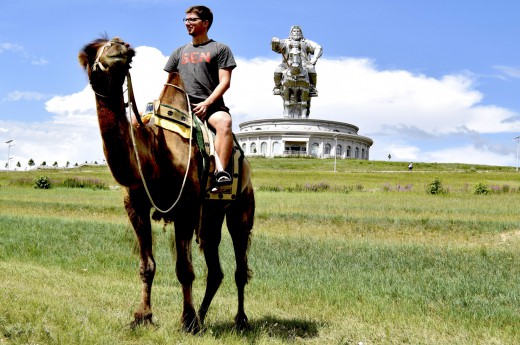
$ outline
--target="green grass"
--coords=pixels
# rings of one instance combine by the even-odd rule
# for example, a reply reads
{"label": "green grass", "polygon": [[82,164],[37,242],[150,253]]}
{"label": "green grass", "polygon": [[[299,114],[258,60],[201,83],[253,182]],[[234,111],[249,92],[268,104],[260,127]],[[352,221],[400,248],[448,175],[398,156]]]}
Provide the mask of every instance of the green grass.
{"label": "green grass", "polygon": [[[257,203],[257,214],[250,256],[253,279],[246,289],[246,308],[252,327],[250,331],[238,333],[231,327],[236,308],[236,292],[233,279],[234,263],[231,239],[225,234],[220,250],[225,278],[206,319],[207,332],[199,336],[186,335],[179,330],[182,296],[169,246],[171,226],[164,231],[160,224],[154,225],[155,256],[158,267],[153,293],[155,327],[143,327],[133,330],[128,326],[138,302],[140,286],[134,236],[123,209],[121,191],[63,187],[41,190],[12,181],[46,175],[58,181],[71,177],[102,180],[109,186],[115,185],[105,166],[93,167],[88,171],[37,171],[0,173],[0,306],[0,344],[275,344],[298,343],[321,344],[506,344],[520,343],[520,216],[519,175],[512,169],[501,167],[426,164],[416,163],[412,174],[400,162],[342,161],[336,174],[331,171],[331,160],[303,159],[252,159]],[[205,270],[202,255],[194,250],[196,274],[194,297],[197,305],[203,299]],[[472,188],[479,183],[495,186],[510,185],[510,189],[485,195],[475,195]],[[438,176],[449,189],[447,194],[429,195],[425,188]],[[324,186],[329,188],[298,188]]]}

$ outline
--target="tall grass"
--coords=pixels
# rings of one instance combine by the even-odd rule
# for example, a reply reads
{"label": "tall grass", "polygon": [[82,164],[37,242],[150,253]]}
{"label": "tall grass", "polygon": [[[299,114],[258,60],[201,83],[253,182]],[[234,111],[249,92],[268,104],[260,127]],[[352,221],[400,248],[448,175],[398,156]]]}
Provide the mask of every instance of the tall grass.
{"label": "tall grass", "polygon": [[[518,185],[518,175],[497,168],[474,172],[470,168],[427,172],[387,172],[396,166],[373,163],[380,172],[370,171],[367,163],[348,162],[366,169],[349,173],[326,171],[324,165],[331,163],[312,159],[300,160],[302,165],[315,165],[315,170],[296,169],[292,174],[286,167],[298,167],[298,161],[274,159],[253,165],[257,204],[257,213],[250,255],[253,279],[246,289],[246,308],[252,329],[240,334],[232,329],[232,319],[236,310],[236,291],[234,283],[234,260],[231,239],[225,234],[220,251],[225,278],[206,320],[207,331],[199,336],[186,335],[179,330],[182,296],[169,246],[171,226],[164,231],[159,223],[154,225],[155,256],[158,267],[153,293],[155,327],[143,327],[132,330],[128,325],[137,306],[140,286],[134,236],[123,209],[121,191],[78,188],[55,188],[40,190],[24,185],[10,185],[8,181],[26,176],[33,178],[32,172],[0,176],[0,306],[0,343],[15,344],[272,344],[298,343],[319,344],[507,344],[520,343],[520,226],[518,193],[510,191]],[[194,285],[195,303],[199,304],[203,295],[205,269],[201,253],[193,250],[197,279]],[[426,188],[436,175],[450,188],[450,193],[437,195],[426,194]],[[480,182],[490,185],[511,185],[511,190],[475,195],[472,188]],[[98,179],[114,184],[106,170],[99,166],[97,172],[80,177]],[[62,172],[49,177],[64,181],[72,173]],[[407,192],[394,187],[413,185]]]}

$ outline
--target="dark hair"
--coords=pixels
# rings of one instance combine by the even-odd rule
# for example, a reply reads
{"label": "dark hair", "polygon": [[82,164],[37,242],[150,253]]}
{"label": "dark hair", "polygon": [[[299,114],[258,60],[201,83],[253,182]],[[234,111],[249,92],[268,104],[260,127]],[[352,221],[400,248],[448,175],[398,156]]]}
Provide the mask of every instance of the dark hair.
{"label": "dark hair", "polygon": [[193,13],[197,15],[201,20],[206,21],[206,19],[209,23],[208,27],[208,31],[211,26],[213,21],[213,14],[211,10],[208,7],[199,5],[200,6],[192,6],[187,9],[185,13],[187,14],[189,13]]}

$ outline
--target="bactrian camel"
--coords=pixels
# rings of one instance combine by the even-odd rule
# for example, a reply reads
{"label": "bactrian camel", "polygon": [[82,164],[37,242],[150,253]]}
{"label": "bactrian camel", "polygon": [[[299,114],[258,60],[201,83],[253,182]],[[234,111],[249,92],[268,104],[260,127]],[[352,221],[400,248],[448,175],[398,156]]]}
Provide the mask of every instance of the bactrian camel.
{"label": "bactrian camel", "polygon": [[[142,285],[140,304],[134,315],[133,325],[152,323],[151,294],[156,265],[153,254],[151,219],[174,223],[174,242],[176,257],[176,275],[182,287],[183,303],[181,322],[183,330],[194,333],[200,331],[211,303],[224,277],[220,262],[218,250],[221,239],[221,229],[225,218],[235,251],[236,263],[235,279],[238,292],[238,309],[235,319],[235,326],[240,329],[248,327],[248,319],[244,310],[244,289],[250,277],[247,257],[253,223],[255,205],[250,166],[245,159],[239,178],[241,187],[234,201],[214,201],[204,199],[204,187],[200,181],[201,171],[201,152],[193,140],[187,139],[171,131],[154,126],[132,126],[127,118],[125,96],[123,87],[136,51],[129,45],[117,37],[110,40],[105,38],[97,39],[86,45],[79,53],[79,62],[86,71],[95,96],[98,119],[106,161],[115,179],[124,189],[124,206],[139,242],[140,274]],[[207,277],[205,294],[199,309],[195,311],[192,293],[192,284],[195,278],[192,262],[192,240],[196,236],[207,265]],[[169,104],[188,113],[188,102],[182,90],[184,84],[178,75],[171,74],[159,97],[161,103]],[[164,211],[151,214],[153,206]]]}

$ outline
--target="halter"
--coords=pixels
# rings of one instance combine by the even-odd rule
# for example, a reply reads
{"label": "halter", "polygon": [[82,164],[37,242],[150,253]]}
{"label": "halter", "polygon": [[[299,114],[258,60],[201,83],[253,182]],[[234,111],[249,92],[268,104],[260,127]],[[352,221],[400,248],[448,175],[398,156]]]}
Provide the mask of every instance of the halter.
{"label": "halter", "polygon": [[[96,55],[96,58],[94,62],[91,67],[91,72],[92,72],[100,71],[105,72],[109,69],[103,65],[100,60],[101,57],[106,49],[110,47],[114,44],[124,45],[126,43],[122,42],[118,42],[113,39],[111,40],[106,42],[98,51]],[[107,98],[110,96],[97,92],[91,84],[93,92],[98,96],[103,98]]]}
{"label": "halter", "polygon": [[106,42],[101,49],[99,49],[94,62],[91,69],[93,70],[91,71],[97,71],[98,67],[101,71],[105,71],[107,70],[106,68],[99,60],[105,50],[113,44],[123,44],[112,40],[107,42]]}

